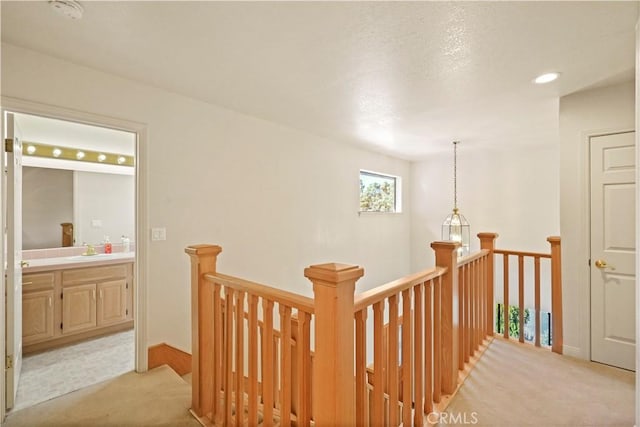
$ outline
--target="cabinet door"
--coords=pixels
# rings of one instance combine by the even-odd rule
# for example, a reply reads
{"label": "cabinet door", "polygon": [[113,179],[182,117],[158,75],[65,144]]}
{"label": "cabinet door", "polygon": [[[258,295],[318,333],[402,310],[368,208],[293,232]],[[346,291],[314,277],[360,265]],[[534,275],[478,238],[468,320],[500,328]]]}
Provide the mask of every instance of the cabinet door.
{"label": "cabinet door", "polygon": [[96,327],[96,284],[81,285],[63,288],[63,312],[62,321],[63,325],[62,332],[65,334],[76,332]]}
{"label": "cabinet door", "polygon": [[126,279],[122,279],[105,282],[98,284],[98,303],[97,308],[98,326],[103,326],[118,323],[127,320],[127,291],[126,287],[127,283]]}
{"label": "cabinet door", "polygon": [[22,322],[23,326],[22,331],[23,345],[26,345],[53,337],[54,333],[53,302],[53,290],[43,291],[24,293],[22,300]]}

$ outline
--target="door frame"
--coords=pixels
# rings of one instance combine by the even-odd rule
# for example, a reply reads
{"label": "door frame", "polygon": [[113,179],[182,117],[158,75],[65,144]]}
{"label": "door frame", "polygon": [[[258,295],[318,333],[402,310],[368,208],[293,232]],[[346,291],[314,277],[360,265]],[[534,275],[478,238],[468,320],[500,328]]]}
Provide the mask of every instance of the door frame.
{"label": "door frame", "polygon": [[[147,250],[148,209],[147,192],[148,174],[147,159],[148,137],[147,125],[143,123],[55,106],[6,96],[1,96],[0,129],[4,130],[4,112],[8,110],[14,112],[35,115],[132,132],[137,135],[135,170],[135,199],[136,246],[134,276],[135,283],[134,292],[135,369],[138,372],[144,372],[148,369],[147,336],[147,281],[148,273]],[[0,354],[5,355],[6,328],[5,323],[5,305],[3,302],[0,306]],[[5,376],[0,374],[0,401],[5,402]],[[1,403],[0,408],[0,425],[6,416],[5,403]],[[6,290],[5,280],[1,280],[0,295],[4,295]],[[0,247],[4,246],[4,233],[0,233]],[[0,197],[0,209],[4,212],[4,199]],[[4,263],[3,254],[0,250],[0,263]]]}

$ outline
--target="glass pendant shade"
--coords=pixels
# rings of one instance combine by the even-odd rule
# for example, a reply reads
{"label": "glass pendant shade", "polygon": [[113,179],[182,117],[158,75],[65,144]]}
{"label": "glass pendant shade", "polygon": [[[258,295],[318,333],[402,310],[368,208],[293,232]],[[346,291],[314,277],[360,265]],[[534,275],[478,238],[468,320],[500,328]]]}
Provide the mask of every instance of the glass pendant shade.
{"label": "glass pendant shade", "polygon": [[442,240],[459,242],[460,246],[457,251],[458,253],[458,257],[469,255],[470,231],[470,225],[464,216],[460,214],[457,208],[454,208],[452,213],[448,215],[442,225]]}
{"label": "glass pendant shade", "polygon": [[442,225],[442,239],[446,241],[452,241],[460,243],[460,245],[457,251],[458,257],[469,255],[470,233],[470,224],[462,214],[460,214],[457,205],[457,146],[460,141],[453,141],[454,151],[453,173],[454,199],[454,207],[452,213],[448,215]]}

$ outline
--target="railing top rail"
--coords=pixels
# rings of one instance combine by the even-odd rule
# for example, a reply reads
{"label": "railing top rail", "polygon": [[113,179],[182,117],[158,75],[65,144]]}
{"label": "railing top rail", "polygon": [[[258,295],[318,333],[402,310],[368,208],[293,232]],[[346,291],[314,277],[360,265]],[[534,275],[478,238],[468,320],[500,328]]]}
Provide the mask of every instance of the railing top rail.
{"label": "railing top rail", "polygon": [[221,285],[246,292],[250,294],[258,296],[268,300],[274,301],[310,314],[314,314],[314,299],[268,286],[243,279],[219,273],[210,273],[203,275],[205,279],[213,283],[217,283]]}
{"label": "railing top rail", "polygon": [[494,252],[495,254],[510,255],[527,257],[550,258],[551,258],[551,254],[544,253],[530,252],[522,251],[518,251],[499,249],[495,249]]}
{"label": "railing top rail", "polygon": [[465,265],[483,257],[488,255],[491,252],[487,249],[483,249],[473,254],[468,255],[464,257],[459,258],[457,262],[458,267]]}
{"label": "railing top rail", "polygon": [[447,268],[438,267],[433,268],[405,276],[359,294],[355,295],[354,306],[354,313],[359,311],[375,303],[383,300],[404,290],[421,283],[434,279],[443,275],[447,272]]}

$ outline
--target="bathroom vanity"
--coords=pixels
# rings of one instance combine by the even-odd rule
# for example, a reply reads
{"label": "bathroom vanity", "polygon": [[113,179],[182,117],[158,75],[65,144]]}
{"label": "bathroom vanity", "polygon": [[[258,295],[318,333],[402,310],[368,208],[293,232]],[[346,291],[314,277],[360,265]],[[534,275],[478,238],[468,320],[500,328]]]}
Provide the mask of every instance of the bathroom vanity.
{"label": "bathroom vanity", "polygon": [[93,256],[77,256],[35,259],[29,260],[23,271],[22,337],[23,341],[23,353],[34,352],[100,335],[133,328],[133,273],[134,259],[133,252],[127,253],[101,254]]}

